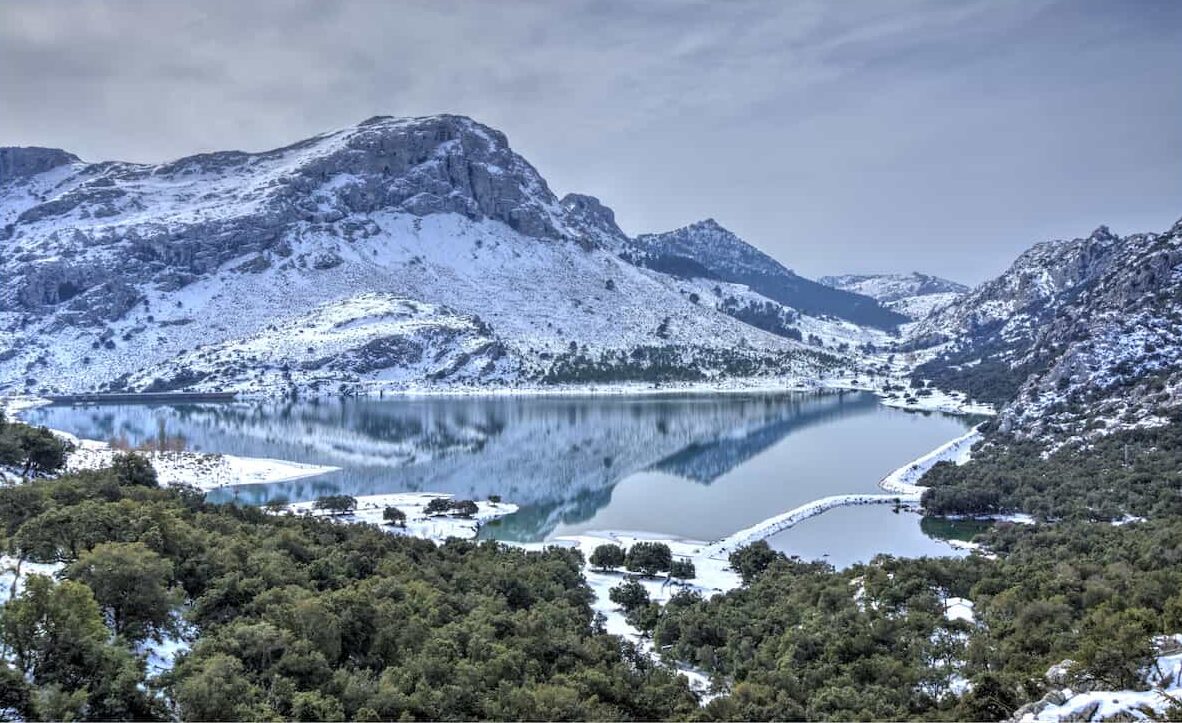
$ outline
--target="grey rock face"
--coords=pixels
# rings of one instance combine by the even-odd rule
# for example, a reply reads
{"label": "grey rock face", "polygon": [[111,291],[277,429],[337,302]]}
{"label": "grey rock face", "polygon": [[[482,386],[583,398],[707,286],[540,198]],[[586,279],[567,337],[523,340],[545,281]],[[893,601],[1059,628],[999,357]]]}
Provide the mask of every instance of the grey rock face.
{"label": "grey rock face", "polygon": [[37,147],[0,147],[0,183],[39,174],[70,163],[79,162],[79,158],[61,149]]}
{"label": "grey rock face", "polygon": [[618,250],[630,241],[616,223],[614,211],[601,203],[599,199],[588,195],[570,193],[562,198],[561,205],[566,214],[567,222],[573,229],[591,242],[608,249]]}
{"label": "grey rock face", "polygon": [[[107,162],[80,168],[64,192],[24,210],[2,234],[19,254],[0,257],[0,270],[9,281],[0,292],[0,311],[43,313],[89,291],[90,307],[79,321],[96,324],[117,318],[126,303],[99,298],[106,282],[114,276],[130,287],[178,288],[231,260],[258,253],[260,260],[238,267],[245,272],[269,267],[268,257],[290,256],[290,239],[310,230],[348,239],[371,232],[350,217],[386,210],[422,216],[455,212],[475,220],[492,219],[539,240],[563,239],[561,207],[536,170],[511,150],[504,134],[458,115],[412,119],[373,118],[355,127],[264,153],[226,152],[200,155],[157,166]],[[78,159],[71,154],[51,149],[0,149],[0,180],[19,179]],[[320,256],[312,261],[316,268],[330,268],[337,263],[331,256]]]}

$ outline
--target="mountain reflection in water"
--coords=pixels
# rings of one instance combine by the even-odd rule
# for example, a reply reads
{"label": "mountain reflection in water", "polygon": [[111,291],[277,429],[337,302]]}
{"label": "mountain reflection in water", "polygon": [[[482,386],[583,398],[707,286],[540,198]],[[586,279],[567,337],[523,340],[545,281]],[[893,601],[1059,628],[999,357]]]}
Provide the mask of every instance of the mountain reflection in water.
{"label": "mountain reflection in water", "polygon": [[[337,466],[341,471],[290,482],[220,489],[209,494],[212,500],[259,504],[280,496],[296,502],[336,493],[359,495],[407,491],[449,492],[463,498],[484,499],[493,494],[520,505],[520,511],[485,527],[482,536],[525,541],[542,540],[557,532],[577,531],[603,516],[648,524],[639,528],[690,537],[714,534],[716,526],[734,524],[754,514],[768,516],[806,500],[801,496],[868,490],[890,469],[960,433],[964,423],[938,414],[927,418],[883,408],[872,394],[850,392],[825,394],[739,394],[627,397],[445,397],[385,399],[353,398],[318,401],[50,406],[27,413],[28,420],[96,440],[124,439],[133,445],[160,437],[183,438],[190,449]],[[888,427],[886,450],[871,444],[889,464],[871,464],[858,480],[844,465],[841,452]],[[792,439],[808,440],[808,449],[793,451],[778,473],[760,469],[760,462]],[[659,499],[641,497],[617,511],[612,497],[623,481],[629,490],[660,492]],[[815,474],[807,461],[819,446],[832,448],[835,470]],[[678,511],[679,497],[699,507]],[[729,507],[742,508],[728,516],[722,512]],[[794,468],[808,479],[793,479]],[[751,467],[758,480],[742,472]]]}

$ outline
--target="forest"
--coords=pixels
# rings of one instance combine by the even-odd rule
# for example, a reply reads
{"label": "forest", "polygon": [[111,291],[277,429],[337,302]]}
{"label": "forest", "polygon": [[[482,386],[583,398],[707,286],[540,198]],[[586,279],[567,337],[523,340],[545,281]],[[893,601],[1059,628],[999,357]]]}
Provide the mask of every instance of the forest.
{"label": "forest", "polygon": [[[623,582],[610,595],[668,662],[691,666],[709,675],[720,695],[703,702],[682,677],[620,638],[607,634],[593,610],[579,552],[556,547],[532,552],[492,542],[429,542],[356,525],[207,502],[195,488],[159,488],[150,463],[134,453],[119,455],[110,469],[61,474],[52,442],[34,429],[11,423],[0,428],[9,468],[24,469],[32,455],[45,464],[22,484],[0,487],[0,518],[6,567],[56,564],[55,576],[28,575],[0,609],[0,719],[540,720],[1003,719],[1053,687],[1138,688],[1154,635],[1182,631],[1182,524],[1176,514],[1118,526],[1088,522],[1063,507],[1052,525],[994,525],[980,540],[998,557],[879,559],[843,570],[787,557],[760,542],[732,553],[731,563],[744,585],[710,600],[682,591],[663,607],[651,602],[641,586]],[[649,576],[671,568],[657,544],[639,548],[596,551],[591,564]],[[169,670],[148,667],[149,651],[183,637],[189,648]],[[1144,440],[1145,460],[1122,473],[1155,477],[1170,460],[1149,453],[1162,438]],[[958,597],[974,601],[974,619],[949,619],[945,601]],[[1073,660],[1055,686],[1044,677],[1050,665]],[[1168,498],[1129,491],[1130,501]],[[1016,506],[1030,501],[1010,491]],[[670,576],[692,578],[692,568]]]}
{"label": "forest", "polygon": [[922,497],[926,513],[934,515],[975,515],[1026,512],[1043,521],[1073,519],[1101,521],[1119,520],[1126,516],[1145,517],[1176,516],[1182,514],[1182,419],[1175,418],[1165,426],[1117,431],[1085,443],[1068,443],[1044,457],[1045,443],[1032,440],[1020,440],[994,433],[974,450],[972,460],[961,466],[940,462],[924,476],[920,483],[931,488]]}

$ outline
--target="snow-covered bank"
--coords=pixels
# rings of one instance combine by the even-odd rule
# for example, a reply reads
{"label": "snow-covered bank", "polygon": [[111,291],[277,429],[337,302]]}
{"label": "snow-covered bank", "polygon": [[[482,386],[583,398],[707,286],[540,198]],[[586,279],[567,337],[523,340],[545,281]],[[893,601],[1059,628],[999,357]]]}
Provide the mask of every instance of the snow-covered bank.
{"label": "snow-covered bank", "polygon": [[[180,450],[134,450],[149,460],[156,471],[159,483],[165,486],[184,484],[206,491],[231,486],[285,482],[339,471],[339,467],[298,463],[282,460]],[[105,442],[80,438],[59,430],[50,430],[58,437],[71,443],[75,447],[66,460],[66,471],[78,471],[108,467],[120,450]],[[51,403],[47,400],[32,397],[10,397],[0,400],[0,409],[8,419],[18,419],[21,412]],[[0,481],[4,473],[0,470]]]}
{"label": "snow-covered bank", "polygon": [[[343,522],[360,523],[375,525],[389,532],[427,539],[439,542],[453,537],[467,539],[475,538],[481,526],[490,520],[514,513],[519,509],[515,504],[485,500],[475,501],[476,512],[470,516],[435,515],[426,513],[427,504],[436,499],[452,500],[454,495],[437,493],[394,493],[354,497],[358,506],[350,512],[341,514],[317,508],[315,501],[297,502],[284,506],[280,512],[329,518]],[[388,524],[383,516],[387,507],[395,507],[405,514],[405,526]]]}
{"label": "snow-covered bank", "polygon": [[[159,483],[164,486],[187,484],[206,491],[228,486],[276,483],[320,475],[339,470],[338,467],[297,463],[281,460],[185,451],[137,451],[149,460],[156,471]],[[103,442],[79,439],[66,433],[54,430],[55,434],[74,443],[76,447],[67,460],[66,471],[106,468],[120,451]]]}
{"label": "snow-covered bank", "polygon": [[969,460],[972,446],[983,437],[975,427],[971,432],[952,440],[909,463],[893,471],[880,480],[879,486],[888,491],[906,495],[921,496],[926,488],[916,483],[936,464],[945,460],[961,466]]}
{"label": "snow-covered bank", "polygon": [[912,392],[906,393],[887,392],[879,394],[885,406],[916,411],[932,411],[956,414],[994,416],[997,412],[992,406],[970,400],[959,392],[949,393],[930,387],[924,389],[919,393]]}

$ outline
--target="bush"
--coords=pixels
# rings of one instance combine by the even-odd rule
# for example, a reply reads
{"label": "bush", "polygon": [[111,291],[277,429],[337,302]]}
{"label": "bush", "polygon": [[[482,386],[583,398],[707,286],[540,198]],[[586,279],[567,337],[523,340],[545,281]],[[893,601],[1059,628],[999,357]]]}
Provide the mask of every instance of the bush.
{"label": "bush", "polygon": [[313,505],[317,509],[324,510],[334,514],[343,514],[351,512],[356,509],[357,502],[354,497],[347,495],[329,495],[318,498]]}
{"label": "bush", "polygon": [[383,511],[383,520],[389,524],[405,528],[406,524],[406,514],[401,510],[392,506],[387,506]]}
{"label": "bush", "polygon": [[451,509],[454,515],[461,517],[469,518],[478,513],[478,506],[473,500],[462,500],[451,503]]}
{"label": "bush", "polygon": [[656,542],[637,542],[632,545],[626,553],[625,566],[629,571],[637,572],[649,576],[668,571],[672,563],[672,553],[667,544]]}
{"label": "bush", "polygon": [[618,545],[609,543],[597,546],[590,556],[589,562],[593,567],[601,570],[605,570],[617,568],[623,565],[625,561],[625,553],[622,547]]}
{"label": "bush", "polygon": [[696,569],[692,561],[688,560],[676,560],[672,562],[670,569],[670,577],[687,580],[696,578]]}
{"label": "bush", "polygon": [[431,499],[426,506],[424,511],[428,515],[436,516],[446,514],[450,511],[452,504],[450,500],[446,498],[441,497]]}
{"label": "bush", "polygon": [[121,453],[114,456],[111,466],[121,484],[126,485],[150,487],[158,487],[157,473],[149,460],[142,455],[133,453]]}
{"label": "bush", "polygon": [[635,580],[627,580],[609,590],[609,599],[628,612],[649,604],[650,600],[649,595],[644,586]]}

